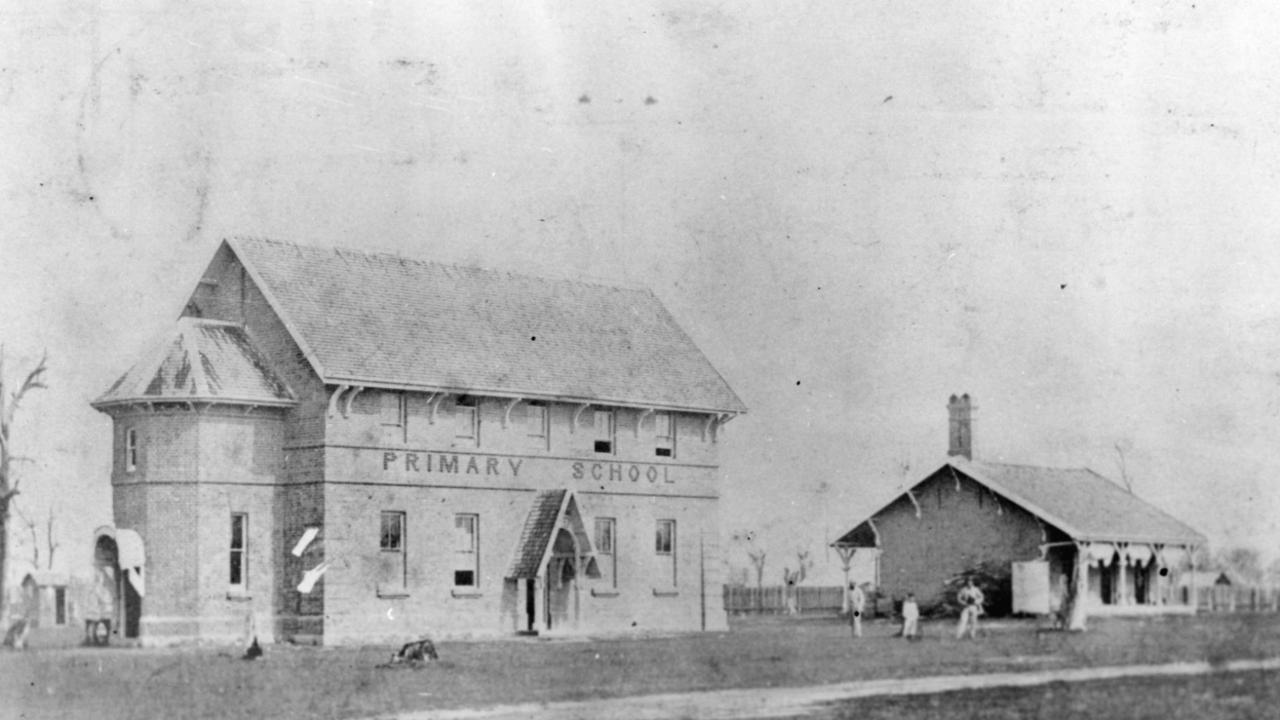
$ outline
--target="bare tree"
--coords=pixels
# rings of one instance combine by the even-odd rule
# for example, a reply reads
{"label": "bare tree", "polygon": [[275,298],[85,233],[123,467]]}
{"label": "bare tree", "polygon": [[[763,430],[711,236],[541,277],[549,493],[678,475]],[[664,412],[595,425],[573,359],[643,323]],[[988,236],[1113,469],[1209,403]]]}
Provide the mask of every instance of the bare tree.
{"label": "bare tree", "polygon": [[1132,482],[1127,472],[1127,467],[1124,448],[1120,442],[1116,442],[1114,445],[1118,458],[1118,466],[1121,479],[1127,491],[1133,495],[1133,489]]}
{"label": "bare tree", "polygon": [[48,387],[43,383],[47,356],[43,356],[35,368],[29,372],[16,391],[8,392],[4,379],[4,350],[0,346],[0,631],[7,631],[9,623],[6,580],[8,565],[8,525],[11,503],[19,492],[18,481],[12,474],[13,464],[22,458],[13,454],[11,429],[19,404],[29,391]]}
{"label": "bare tree", "polygon": [[758,611],[762,605],[763,581],[764,571],[766,563],[767,553],[762,549],[756,549],[747,552],[754,568],[756,576],[757,600]]}
{"label": "bare tree", "polygon": [[15,503],[12,508],[16,513],[20,522],[26,527],[30,535],[32,558],[32,565],[34,569],[39,569],[39,562],[40,554],[37,527],[37,523],[26,515],[22,510],[20,506]]}
{"label": "bare tree", "polygon": [[787,595],[789,615],[799,612],[798,603],[799,585],[803,582],[809,569],[813,566],[813,562],[809,557],[809,550],[797,550],[797,569],[793,571],[785,567],[783,571],[784,591]]}
{"label": "bare tree", "polygon": [[54,565],[55,555],[60,546],[60,542],[56,542],[54,529],[55,525],[55,518],[54,509],[50,507],[48,516],[46,522],[46,541],[48,549],[47,569],[52,570]]}

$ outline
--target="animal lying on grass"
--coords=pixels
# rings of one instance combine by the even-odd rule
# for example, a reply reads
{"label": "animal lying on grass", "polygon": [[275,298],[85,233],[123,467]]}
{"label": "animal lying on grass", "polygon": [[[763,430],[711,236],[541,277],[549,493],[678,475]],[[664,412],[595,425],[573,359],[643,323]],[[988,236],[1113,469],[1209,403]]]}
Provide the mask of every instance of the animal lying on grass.
{"label": "animal lying on grass", "polygon": [[432,640],[424,636],[418,640],[407,643],[397,652],[392,654],[388,662],[377,666],[381,668],[390,668],[400,666],[419,669],[429,660],[435,661],[439,660],[439,656]]}

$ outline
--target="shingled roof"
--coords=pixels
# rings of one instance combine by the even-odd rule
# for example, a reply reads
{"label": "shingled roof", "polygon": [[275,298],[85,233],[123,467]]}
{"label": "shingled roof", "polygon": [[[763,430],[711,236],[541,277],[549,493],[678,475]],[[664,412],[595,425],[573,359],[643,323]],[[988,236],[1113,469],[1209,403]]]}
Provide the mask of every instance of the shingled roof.
{"label": "shingled roof", "polygon": [[551,541],[552,536],[567,489],[540,492],[535,498],[533,506],[527,516],[511,566],[507,574],[508,578],[524,578],[535,577],[540,569],[541,562]]}
{"label": "shingled roof", "polygon": [[[916,487],[941,473],[955,473],[976,482],[1062,531],[1076,541],[1107,542],[1158,543],[1174,545],[1200,545],[1206,542],[1205,536],[1087,468],[1060,468],[972,461],[957,458],[950,461],[918,483]],[[865,520],[832,544],[860,547],[874,546],[875,531]],[[871,518],[904,496],[900,495],[872,514]]]}
{"label": "shingled roof", "polygon": [[1205,536],[1088,468],[1065,469],[975,461],[958,461],[955,465],[967,475],[1061,529],[1075,540],[1204,544]]}
{"label": "shingled roof", "polygon": [[227,241],[324,382],[463,391],[722,413],[743,413],[746,407],[651,292],[580,281],[542,279],[518,274],[414,260],[393,255],[311,247],[259,239],[234,238]]}
{"label": "shingled roof", "polygon": [[293,393],[272,370],[266,360],[251,344],[243,328],[230,323],[184,316],[157,347],[120,377],[92,406],[99,409],[112,405],[132,402],[193,401],[282,406],[295,404]]}
{"label": "shingled roof", "polygon": [[590,536],[586,530],[573,495],[567,488],[539,492],[528,515],[515,553],[506,578],[532,578],[538,575],[547,559],[553,551],[553,543],[557,529],[564,526],[576,537],[579,552],[586,562],[586,576],[599,578],[599,570]]}

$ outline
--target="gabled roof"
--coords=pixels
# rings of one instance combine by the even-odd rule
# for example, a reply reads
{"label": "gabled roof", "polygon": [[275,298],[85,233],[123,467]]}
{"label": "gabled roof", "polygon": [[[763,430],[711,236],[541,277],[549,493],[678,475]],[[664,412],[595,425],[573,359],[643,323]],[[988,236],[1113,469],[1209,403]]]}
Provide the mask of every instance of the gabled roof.
{"label": "gabled roof", "polygon": [[28,579],[37,586],[42,587],[64,587],[68,585],[69,578],[66,574],[52,571],[42,571],[39,570],[26,573],[21,584],[27,584]]}
{"label": "gabled roof", "polygon": [[553,543],[558,530],[562,528],[569,530],[577,540],[578,554],[586,560],[586,575],[590,577],[600,577],[590,536],[586,531],[573,493],[566,489],[542,491],[535,497],[506,577],[511,578],[533,578],[540,574],[554,551]]}
{"label": "gabled roof", "polygon": [[393,255],[311,247],[259,239],[234,238],[226,241],[325,383],[448,390],[724,413],[744,413],[745,406],[651,292],[579,281],[541,279],[523,275],[414,260]]}
{"label": "gabled roof", "polygon": [[1235,584],[1228,573],[1221,571],[1188,571],[1178,574],[1178,587],[1189,587],[1193,585],[1198,588],[1209,588],[1221,585],[1228,586]]}
{"label": "gabled roof", "polygon": [[[1064,532],[1075,541],[1156,543],[1179,545],[1200,545],[1206,542],[1205,536],[1087,468],[1055,468],[952,459],[911,489],[942,473],[956,473],[980,484]],[[869,523],[864,522],[836,541],[836,545],[865,546],[866,531],[858,529]],[[875,512],[879,512],[903,496],[899,496]]]}
{"label": "gabled roof", "polygon": [[91,404],[98,409],[115,404],[180,400],[281,406],[294,404],[294,396],[282,380],[273,372],[265,359],[251,344],[243,328],[230,323],[187,317],[180,319],[176,326],[150,354],[120,377],[107,392]]}

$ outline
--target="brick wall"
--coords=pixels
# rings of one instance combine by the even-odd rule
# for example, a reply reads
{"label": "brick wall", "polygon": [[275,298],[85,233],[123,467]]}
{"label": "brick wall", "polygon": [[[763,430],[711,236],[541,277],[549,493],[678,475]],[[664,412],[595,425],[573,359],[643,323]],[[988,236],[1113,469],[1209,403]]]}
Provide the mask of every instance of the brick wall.
{"label": "brick wall", "polygon": [[[158,644],[194,638],[237,639],[243,634],[248,612],[257,615],[260,637],[270,639],[274,632],[274,570],[280,540],[275,521],[275,485],[283,467],[282,451],[283,423],[280,410],[215,407],[160,406],[152,411],[138,408],[116,410],[114,417],[113,501],[116,527],[137,530],[143,539],[147,554],[147,593],[142,602],[141,634],[145,643]],[[231,598],[227,595],[231,512],[249,513],[249,595]],[[125,468],[125,432],[131,428],[138,432],[138,461],[132,473]]]}
{"label": "brick wall", "polygon": [[[1007,567],[1011,562],[1038,559],[1043,530],[1033,516],[1005,499],[997,502],[990,492],[968,478],[961,478],[959,488],[950,473],[939,473],[913,489],[921,512],[917,519],[915,507],[908,498],[900,498],[874,517],[881,541],[880,578],[882,591],[898,600],[913,591],[923,606],[942,600],[941,589],[947,579],[982,562],[997,562]],[[1049,541],[1064,539],[1060,533],[1046,526]]]}
{"label": "brick wall", "polygon": [[[333,565],[322,581],[325,644],[393,642],[426,633],[439,637],[468,637],[512,633],[522,628],[523,605],[515,583],[505,578],[534,498],[532,492],[419,487],[338,485],[325,488],[324,550]],[[611,572],[598,579],[581,578],[578,584],[578,631],[607,632],[697,630],[703,628],[703,602],[706,606],[707,629],[719,630],[727,627],[719,594],[720,578],[712,500],[583,494],[578,497],[585,527],[593,534],[595,517],[616,519],[616,585]],[[456,513],[478,514],[480,531],[479,582],[475,588],[454,588],[452,578],[459,556],[452,544]],[[403,593],[397,590],[398,567],[384,564],[379,544],[380,512],[405,512]],[[656,554],[655,529],[658,518],[676,520],[676,578],[673,586],[670,559]]]}
{"label": "brick wall", "polygon": [[215,283],[201,285],[193,296],[199,305],[203,317],[242,324],[256,349],[267,357],[273,369],[293,391],[299,402],[298,406],[289,411],[285,441],[288,446],[312,446],[323,442],[324,416],[328,396],[301,350],[285,326],[271,308],[265,297],[232,253],[224,246],[215,257],[204,276]]}
{"label": "brick wall", "polygon": [[[400,640],[426,632],[448,637],[508,633],[521,626],[522,600],[506,574],[536,490],[567,487],[576,491],[589,534],[597,516],[617,519],[617,580],[580,580],[578,629],[600,631],[724,629],[725,623],[719,592],[717,445],[703,415],[678,414],[674,456],[657,456],[653,414],[617,408],[611,453],[596,453],[592,408],[571,428],[575,405],[550,404],[548,437],[531,438],[528,403],[515,404],[508,418],[508,401],[479,398],[479,441],[457,438],[453,397],[440,404],[433,424],[426,393],[407,393],[407,422],[395,427],[382,423],[382,391],[369,389],[356,396],[348,413],[327,414],[331,394],[233,254],[224,248],[215,258],[193,298],[203,317],[240,323],[300,401],[287,411],[192,414],[188,412],[137,413],[117,418],[115,471],[117,525],[138,528],[147,544],[156,589],[144,605],[144,632],[165,637],[239,638],[248,613],[256,617],[259,636],[340,643]],[[472,512],[481,518],[478,591],[454,588],[453,516]],[[395,592],[386,582],[387,560],[379,546],[379,517],[384,509],[406,513],[404,587]],[[240,511],[249,514],[249,576],[245,592],[228,592],[230,515]],[[656,520],[676,520],[676,585],[670,586],[670,561],[654,552]],[[125,473],[122,454],[125,423],[135,423],[146,433],[139,469]],[[409,463],[411,453],[447,453],[456,466],[450,473],[421,473]],[[296,590],[305,572],[327,561],[331,569],[309,594]],[[321,527],[319,536],[299,559],[289,552],[308,526]]]}
{"label": "brick wall", "polygon": [[[275,585],[277,617],[277,636],[307,642],[319,642],[323,634],[324,594],[323,580],[311,593],[301,594],[297,589],[307,570],[317,567],[326,561],[325,493],[318,481],[321,465],[306,463],[307,467],[295,467],[304,463],[293,462],[285,484],[275,488],[276,505],[275,509],[279,551],[276,555],[277,573]],[[294,557],[292,550],[309,526],[320,528],[320,534],[306,548],[300,557]],[[313,450],[305,454],[311,457],[322,457],[322,450]],[[294,453],[292,459],[296,461],[298,453]]]}

